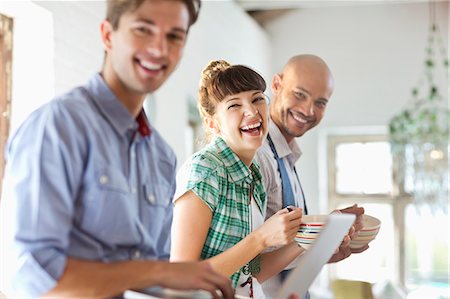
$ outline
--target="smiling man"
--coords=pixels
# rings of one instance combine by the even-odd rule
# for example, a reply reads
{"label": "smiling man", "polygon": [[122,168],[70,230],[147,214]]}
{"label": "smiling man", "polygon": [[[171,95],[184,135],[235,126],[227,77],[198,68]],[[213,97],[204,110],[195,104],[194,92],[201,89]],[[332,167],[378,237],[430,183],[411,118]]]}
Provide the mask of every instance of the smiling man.
{"label": "smiling man", "polygon": [[59,298],[68,297],[104,298],[119,295],[126,289],[136,289],[156,285],[178,289],[205,289],[216,298],[218,288],[228,298],[233,296],[230,280],[214,272],[208,263],[168,263],[172,214],[172,199],[175,189],[175,155],[170,147],[148,121],[143,109],[143,103],[147,94],[158,89],[175,69],[182,55],[190,26],[196,21],[200,5],[199,0],[112,0],[107,2],[107,18],[101,25],[101,34],[106,56],[102,71],[96,74],[85,84],[62,95],[35,111],[22,125],[8,143],[1,223],[2,231],[2,285],[8,296],[26,298],[44,296]]}
{"label": "smiling man", "polygon": [[[266,141],[257,154],[256,161],[260,164],[267,195],[267,208],[266,219],[288,205],[303,208],[304,214],[308,214],[305,197],[300,182],[295,165],[301,155],[301,151],[295,139],[302,136],[308,131],[318,125],[324,116],[326,108],[332,94],[334,85],[333,77],[327,65],[320,57],[313,55],[298,55],[291,58],[284,67],[281,73],[275,74],[272,81],[272,89],[274,97],[270,105],[270,115],[269,132]],[[350,239],[354,236],[354,232],[361,228],[361,217],[357,217],[354,227],[329,262],[335,262],[347,258],[352,253],[349,245]],[[284,270],[280,275],[269,280],[263,284],[264,293],[268,298],[272,298],[279,288],[282,281],[288,272]],[[341,211],[359,216],[364,213],[364,209],[355,205]],[[367,247],[357,251],[365,251]]]}
{"label": "smiling man", "polygon": [[287,143],[291,143],[296,137],[300,137],[308,131],[320,123],[325,113],[325,109],[333,91],[333,78],[330,71],[325,63],[320,58],[310,55],[301,55],[293,58],[288,62],[280,74],[275,74],[272,84],[272,89],[275,95],[271,108],[271,118],[274,123],[280,130]]}

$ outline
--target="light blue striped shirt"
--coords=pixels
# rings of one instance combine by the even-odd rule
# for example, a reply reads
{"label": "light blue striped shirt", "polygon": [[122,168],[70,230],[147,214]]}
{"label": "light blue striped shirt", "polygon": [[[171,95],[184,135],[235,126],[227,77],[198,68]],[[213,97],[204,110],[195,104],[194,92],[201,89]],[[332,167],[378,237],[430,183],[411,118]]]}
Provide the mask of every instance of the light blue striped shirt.
{"label": "light blue striped shirt", "polygon": [[172,150],[153,127],[151,136],[142,136],[137,130],[138,124],[105,83],[100,74],[96,74],[85,85],[59,97],[35,111],[17,131],[10,141],[6,150],[7,161],[2,200],[2,214],[1,224],[4,230],[1,247],[6,246],[2,253],[4,272],[3,283],[13,287],[16,296],[37,296],[48,291],[55,286],[64,269],[67,257],[107,262],[135,259],[169,259],[170,233],[172,214],[172,200],[175,189],[176,158]]}

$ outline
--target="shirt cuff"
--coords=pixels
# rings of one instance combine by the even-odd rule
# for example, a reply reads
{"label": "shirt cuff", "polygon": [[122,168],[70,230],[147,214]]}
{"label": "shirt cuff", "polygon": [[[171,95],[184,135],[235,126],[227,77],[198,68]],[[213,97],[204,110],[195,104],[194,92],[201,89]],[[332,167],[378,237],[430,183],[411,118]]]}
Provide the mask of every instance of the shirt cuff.
{"label": "shirt cuff", "polygon": [[[27,252],[22,255],[17,261],[17,268],[12,275],[13,271],[8,272],[14,277],[11,282],[12,292],[17,296],[30,297],[37,297],[46,293],[52,289],[57,285],[57,280],[41,266],[31,253]],[[58,278],[64,270],[66,259],[63,255],[57,257],[51,262],[53,270],[60,268],[57,272]]]}

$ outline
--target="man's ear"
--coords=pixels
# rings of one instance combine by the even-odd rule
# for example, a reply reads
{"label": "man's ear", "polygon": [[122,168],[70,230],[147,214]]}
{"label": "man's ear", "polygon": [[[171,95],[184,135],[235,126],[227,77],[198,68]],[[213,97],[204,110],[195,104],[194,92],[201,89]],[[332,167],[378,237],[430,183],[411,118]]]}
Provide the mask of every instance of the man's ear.
{"label": "man's ear", "polygon": [[274,75],[272,79],[272,86],[271,84],[272,91],[274,95],[277,95],[281,89],[282,74],[277,73],[277,74]]}
{"label": "man's ear", "polygon": [[216,135],[220,133],[220,127],[217,121],[214,117],[210,116],[206,116],[208,117],[205,117],[204,122],[206,127],[212,134]]}
{"label": "man's ear", "polygon": [[100,28],[100,30],[101,36],[105,51],[107,51],[111,49],[111,34],[113,30],[111,23],[107,20],[105,20],[101,23]]}

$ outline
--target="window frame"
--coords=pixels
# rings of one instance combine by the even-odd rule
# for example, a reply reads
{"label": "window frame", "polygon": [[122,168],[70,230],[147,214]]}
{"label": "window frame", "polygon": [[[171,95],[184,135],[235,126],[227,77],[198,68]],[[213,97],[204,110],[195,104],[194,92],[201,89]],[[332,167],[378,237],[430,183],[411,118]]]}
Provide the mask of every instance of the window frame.
{"label": "window frame", "polygon": [[13,19],[2,14],[0,14],[0,82],[1,86],[0,91],[0,195],[2,191],[2,186],[5,163],[4,150],[8,139],[10,126],[11,108],[12,78],[12,65]]}
{"label": "window frame", "polygon": [[[326,201],[325,205],[332,210],[336,209],[339,205],[343,204],[348,206],[357,203],[361,206],[368,203],[378,203],[391,205],[393,213],[394,237],[394,259],[395,265],[393,266],[395,279],[394,283],[406,291],[406,261],[405,257],[406,247],[405,237],[406,233],[405,220],[406,208],[412,201],[410,196],[406,194],[399,194],[395,178],[397,165],[394,158],[392,162],[392,190],[391,194],[340,194],[336,192],[336,149],[339,144],[357,142],[363,143],[372,142],[389,141],[387,127],[358,126],[360,127],[350,127],[336,128],[321,130],[319,143],[323,146],[322,154],[323,162],[319,163],[322,171],[326,173],[326,187],[321,190],[326,190]],[[335,271],[329,267],[328,275],[328,279],[335,278]]]}
{"label": "window frame", "polygon": [[[336,159],[336,150],[338,145],[346,143],[358,143],[381,142],[388,142],[388,136],[382,134],[368,135],[366,134],[338,135],[332,134],[334,135],[328,135],[327,140],[328,164],[327,168],[329,181],[328,188],[328,199],[330,207],[334,207],[344,202],[352,204],[356,201],[363,203],[364,202],[374,202],[374,201],[393,204],[395,200],[392,193],[390,194],[386,193],[386,194],[381,193],[375,194],[345,194],[336,192],[337,169],[335,163],[333,163]],[[394,185],[392,189],[395,189]]]}

